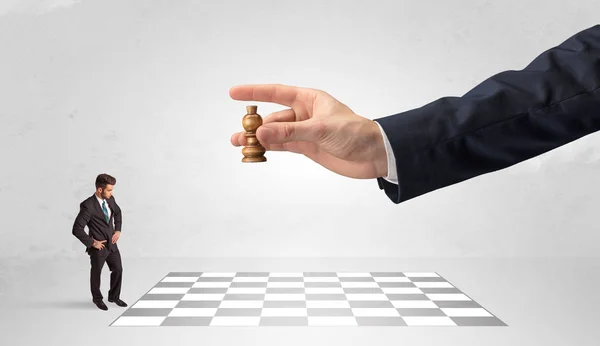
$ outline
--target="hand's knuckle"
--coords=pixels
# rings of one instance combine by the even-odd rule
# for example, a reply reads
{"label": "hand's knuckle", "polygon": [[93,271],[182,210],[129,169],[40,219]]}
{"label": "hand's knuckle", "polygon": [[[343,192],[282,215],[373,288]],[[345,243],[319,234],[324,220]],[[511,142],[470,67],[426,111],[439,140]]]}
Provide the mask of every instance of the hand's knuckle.
{"label": "hand's knuckle", "polygon": [[292,137],[294,132],[293,127],[288,124],[285,124],[283,127],[283,132],[284,138],[290,138]]}

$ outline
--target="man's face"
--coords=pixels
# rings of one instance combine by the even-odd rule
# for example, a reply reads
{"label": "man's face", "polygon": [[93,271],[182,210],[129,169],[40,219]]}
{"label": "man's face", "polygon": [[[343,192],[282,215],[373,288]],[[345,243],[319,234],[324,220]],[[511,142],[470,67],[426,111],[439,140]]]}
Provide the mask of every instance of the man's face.
{"label": "man's face", "polygon": [[112,196],[113,192],[114,185],[107,184],[105,189],[100,188],[101,190],[101,197],[104,199],[108,199]]}

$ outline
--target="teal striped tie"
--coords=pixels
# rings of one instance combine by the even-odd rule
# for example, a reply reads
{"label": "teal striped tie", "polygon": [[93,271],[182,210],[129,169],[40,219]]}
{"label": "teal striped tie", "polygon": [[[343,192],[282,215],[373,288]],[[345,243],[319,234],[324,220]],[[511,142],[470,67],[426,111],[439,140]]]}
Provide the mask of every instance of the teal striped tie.
{"label": "teal striped tie", "polygon": [[108,213],[105,202],[107,201],[103,200],[102,207],[105,217],[106,221],[109,222],[109,218]]}

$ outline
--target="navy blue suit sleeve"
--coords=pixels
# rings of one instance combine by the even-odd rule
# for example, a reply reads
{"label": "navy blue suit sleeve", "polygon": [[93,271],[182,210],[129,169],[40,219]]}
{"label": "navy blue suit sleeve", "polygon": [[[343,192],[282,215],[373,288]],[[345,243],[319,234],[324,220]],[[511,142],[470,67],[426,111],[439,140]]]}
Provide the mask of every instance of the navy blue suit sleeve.
{"label": "navy blue suit sleeve", "polygon": [[432,191],[484,174],[502,169],[546,152],[599,130],[600,122],[600,25],[596,25],[573,35],[560,44],[541,53],[525,69],[504,71],[485,80],[461,97],[443,97],[416,109],[376,119],[388,135],[396,161],[398,184],[394,184],[381,178],[377,179],[379,186],[393,202],[397,204]]}

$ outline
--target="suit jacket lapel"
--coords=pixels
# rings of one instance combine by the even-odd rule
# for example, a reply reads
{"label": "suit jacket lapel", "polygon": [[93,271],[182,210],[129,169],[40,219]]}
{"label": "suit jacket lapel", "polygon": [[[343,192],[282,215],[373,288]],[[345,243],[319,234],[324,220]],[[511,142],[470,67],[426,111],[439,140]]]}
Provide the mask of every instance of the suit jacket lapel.
{"label": "suit jacket lapel", "polygon": [[[97,198],[95,194],[92,196],[93,200],[93,204],[95,205],[95,209],[99,212],[102,218],[106,224],[109,224],[109,222],[107,222],[103,211]],[[107,203],[107,208],[108,206],[108,201]],[[111,216],[112,218],[112,215]]]}

